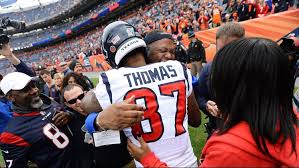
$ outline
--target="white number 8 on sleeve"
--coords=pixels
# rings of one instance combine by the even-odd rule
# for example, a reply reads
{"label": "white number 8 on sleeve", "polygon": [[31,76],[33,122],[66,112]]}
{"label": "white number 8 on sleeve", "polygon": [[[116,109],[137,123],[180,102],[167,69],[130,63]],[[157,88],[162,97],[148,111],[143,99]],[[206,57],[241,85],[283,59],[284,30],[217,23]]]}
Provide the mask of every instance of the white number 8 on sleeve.
{"label": "white number 8 on sleeve", "polygon": [[52,141],[58,148],[62,149],[66,147],[69,143],[69,139],[68,138],[64,133],[60,132],[58,128],[54,127],[49,123],[43,127],[43,132],[48,138],[52,140]]}

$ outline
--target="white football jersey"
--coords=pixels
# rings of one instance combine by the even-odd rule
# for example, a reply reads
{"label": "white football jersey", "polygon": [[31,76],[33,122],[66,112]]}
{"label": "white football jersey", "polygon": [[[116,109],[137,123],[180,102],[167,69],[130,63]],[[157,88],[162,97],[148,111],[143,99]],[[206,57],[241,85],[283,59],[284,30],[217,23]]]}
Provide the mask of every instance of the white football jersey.
{"label": "white football jersey", "polygon": [[[120,102],[134,95],[135,97],[135,103],[145,106],[146,108],[143,121],[139,124],[137,124],[131,128],[124,129],[126,136],[135,144],[140,145],[136,139],[136,135],[142,135],[143,139],[147,142],[150,148],[161,161],[166,162],[169,167],[189,167],[196,162],[196,158],[193,152],[189,136],[188,127],[187,104],[187,99],[192,92],[192,80],[190,72],[184,65],[177,61],[168,61],[166,62],[157,63],[135,68],[122,68],[110,70],[100,75],[98,84],[95,91],[96,96],[102,108],[104,109],[113,103]],[[141,167],[140,163],[136,162],[136,166]]]}

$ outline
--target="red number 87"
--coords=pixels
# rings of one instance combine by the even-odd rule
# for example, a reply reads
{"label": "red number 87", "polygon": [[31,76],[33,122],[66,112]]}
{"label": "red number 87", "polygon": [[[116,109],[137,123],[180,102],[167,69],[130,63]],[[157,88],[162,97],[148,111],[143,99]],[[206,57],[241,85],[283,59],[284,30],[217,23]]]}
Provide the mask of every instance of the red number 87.
{"label": "red number 87", "polygon": [[[151,132],[146,132],[148,133],[143,132],[141,122],[132,127],[132,133],[135,138],[138,134],[142,135],[143,139],[147,142],[154,142],[160,139],[164,131],[164,127],[160,113],[158,111],[159,107],[159,103],[157,97],[157,96],[153,90],[149,88],[143,87],[144,88],[133,89],[127,92],[123,99],[129,98],[134,95],[135,97],[135,104],[137,99],[144,99],[146,109],[144,113],[144,120],[148,120],[151,128]],[[174,97],[174,92],[177,92],[176,102],[175,127],[175,136],[181,135],[186,132],[185,128],[183,127],[183,123],[186,113],[186,89],[185,80],[178,81],[159,85],[160,95],[165,96]]]}

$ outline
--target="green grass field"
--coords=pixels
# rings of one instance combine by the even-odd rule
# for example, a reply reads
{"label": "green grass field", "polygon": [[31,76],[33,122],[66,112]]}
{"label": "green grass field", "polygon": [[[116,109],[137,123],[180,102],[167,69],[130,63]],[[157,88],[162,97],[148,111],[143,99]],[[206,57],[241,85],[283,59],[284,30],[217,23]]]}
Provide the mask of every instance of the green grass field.
{"label": "green grass field", "polygon": [[200,127],[199,128],[195,128],[189,127],[189,132],[191,140],[191,141],[195,155],[199,158],[201,155],[202,148],[204,147],[206,141],[207,135],[207,133],[205,133],[205,129],[203,124],[206,123],[208,119],[206,119],[204,114],[202,112],[201,114],[201,118],[202,118]]}
{"label": "green grass field", "polygon": [[4,161],[2,156],[2,152],[0,152],[0,167],[2,167],[0,168],[5,167]]}
{"label": "green grass field", "polygon": [[[203,124],[207,122],[207,119],[205,119],[205,115],[202,113],[201,118],[202,118],[201,123],[202,123],[199,128],[195,128],[189,127],[189,131],[192,145],[193,147],[194,152],[198,158],[199,157],[200,157],[202,149],[206,141],[207,134],[205,133],[205,129],[203,125]],[[2,157],[2,153],[0,151],[0,168],[4,167],[4,161]],[[97,79],[92,79],[93,83],[97,84]]]}

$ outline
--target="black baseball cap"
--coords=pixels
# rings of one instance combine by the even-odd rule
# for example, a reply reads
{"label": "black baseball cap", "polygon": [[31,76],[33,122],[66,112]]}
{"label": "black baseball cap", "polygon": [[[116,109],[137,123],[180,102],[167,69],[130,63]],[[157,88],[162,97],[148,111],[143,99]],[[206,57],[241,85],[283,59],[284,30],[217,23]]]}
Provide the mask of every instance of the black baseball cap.
{"label": "black baseball cap", "polygon": [[167,38],[166,39],[174,40],[171,34],[165,32],[160,30],[157,31],[156,29],[155,31],[153,31],[147,34],[144,39],[145,43],[148,45],[154,42],[159,40]]}

